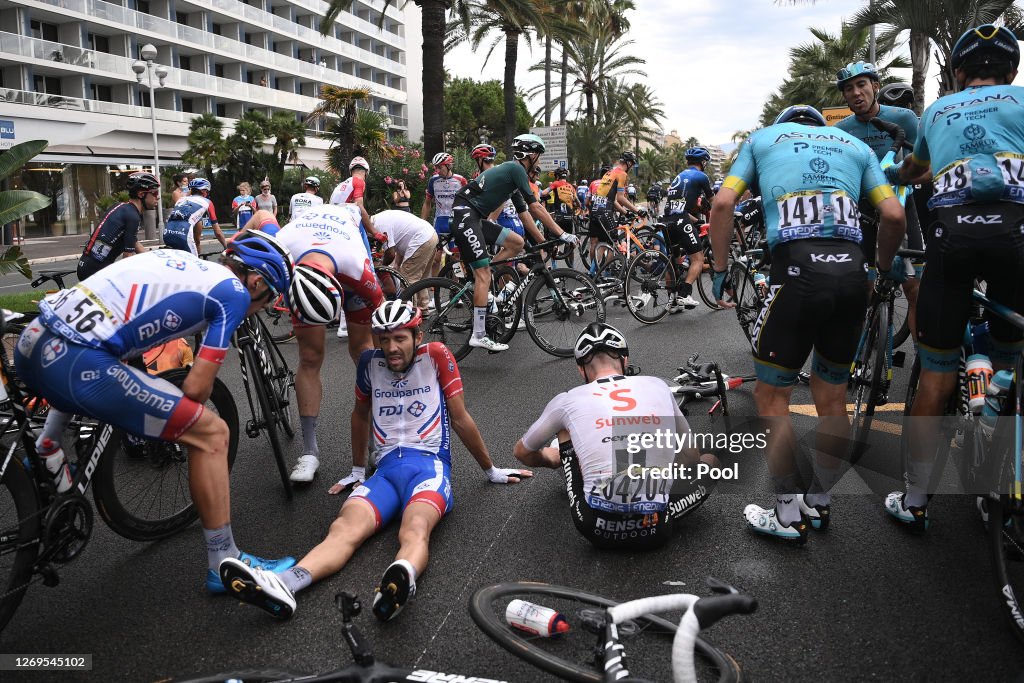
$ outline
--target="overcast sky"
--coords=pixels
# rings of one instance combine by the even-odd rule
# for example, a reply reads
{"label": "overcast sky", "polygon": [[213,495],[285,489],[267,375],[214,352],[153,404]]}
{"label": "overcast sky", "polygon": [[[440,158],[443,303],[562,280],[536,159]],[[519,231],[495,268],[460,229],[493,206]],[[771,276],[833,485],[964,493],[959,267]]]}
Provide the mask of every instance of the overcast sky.
{"label": "overcast sky", "polygon": [[[807,27],[819,27],[838,34],[841,21],[866,3],[862,0],[820,0],[812,5],[775,4],[772,0],[744,0],[734,3],[687,0],[635,0],[638,9],[630,13],[629,53],[645,60],[646,81],[664,105],[664,131],[677,130],[684,139],[692,135],[707,144],[727,143],[735,131],[755,127],[764,101],[786,75],[790,47],[813,40]],[[486,66],[481,66],[485,50],[476,56],[464,45],[445,56],[445,68],[455,75],[480,79],[503,78],[503,47],[497,48]],[[528,73],[527,68],[543,59],[543,45],[534,45],[532,53],[521,40],[516,82],[523,91],[544,80],[541,73]],[[408,39],[411,90],[420,77],[411,70],[418,67],[420,43],[419,17],[409,16]],[[409,2],[406,13],[418,13],[418,9]],[[540,106],[542,99],[531,101],[531,110]]]}

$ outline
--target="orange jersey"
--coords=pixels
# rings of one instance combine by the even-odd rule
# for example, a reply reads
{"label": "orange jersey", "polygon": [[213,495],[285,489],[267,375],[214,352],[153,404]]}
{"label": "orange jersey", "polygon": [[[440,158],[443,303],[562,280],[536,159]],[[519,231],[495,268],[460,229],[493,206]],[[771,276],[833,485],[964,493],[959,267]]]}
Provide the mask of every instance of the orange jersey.
{"label": "orange jersey", "polygon": [[613,210],[615,197],[618,192],[624,192],[629,182],[627,173],[620,166],[615,166],[602,177],[593,191],[591,199],[591,207],[596,210]]}

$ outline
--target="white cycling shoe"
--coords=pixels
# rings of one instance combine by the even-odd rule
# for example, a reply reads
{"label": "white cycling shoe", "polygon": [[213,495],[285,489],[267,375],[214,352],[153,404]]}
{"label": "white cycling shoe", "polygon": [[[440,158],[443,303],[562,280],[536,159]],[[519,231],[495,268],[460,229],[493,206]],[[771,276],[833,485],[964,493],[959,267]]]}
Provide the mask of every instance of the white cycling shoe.
{"label": "white cycling shoe", "polygon": [[699,302],[692,297],[692,295],[688,295],[684,297],[676,297],[676,304],[684,306],[688,310],[695,308],[699,305]]}
{"label": "white cycling shoe", "polygon": [[310,483],[314,478],[319,466],[319,460],[314,454],[303,454],[298,459],[290,475],[290,481],[298,483]]}
{"label": "white cycling shoe", "polygon": [[786,526],[778,519],[775,507],[769,508],[762,508],[755,504],[748,504],[744,510],[743,515],[750,529],[760,534],[771,536],[800,545],[806,544],[809,525],[806,519],[802,514],[800,521]]}
{"label": "white cycling shoe", "polygon": [[219,566],[219,573],[223,584],[229,594],[239,600],[259,607],[278,619],[289,619],[297,608],[294,595],[277,574],[257,567],[252,567],[239,560],[229,558],[222,561]]}
{"label": "white cycling shoe", "polygon": [[381,621],[388,621],[397,616],[408,602],[416,594],[416,583],[412,577],[414,572],[411,564],[406,560],[397,560],[387,568],[375,593],[372,608],[374,615]]}
{"label": "white cycling shoe", "polygon": [[499,352],[507,350],[509,348],[507,344],[496,342],[486,337],[478,338],[470,336],[469,345],[473,347],[483,348],[490,352]]}

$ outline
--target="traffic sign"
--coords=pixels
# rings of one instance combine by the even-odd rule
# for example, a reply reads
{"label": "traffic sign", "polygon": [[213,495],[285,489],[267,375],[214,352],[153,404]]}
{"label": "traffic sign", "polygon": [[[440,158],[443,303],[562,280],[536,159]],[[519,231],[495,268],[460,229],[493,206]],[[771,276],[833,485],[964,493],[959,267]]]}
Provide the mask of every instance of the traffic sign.
{"label": "traffic sign", "polygon": [[557,168],[567,168],[567,152],[566,127],[560,124],[559,126],[541,127],[531,128],[530,132],[541,138],[545,145],[546,151],[541,157],[539,166],[541,171],[551,171]]}

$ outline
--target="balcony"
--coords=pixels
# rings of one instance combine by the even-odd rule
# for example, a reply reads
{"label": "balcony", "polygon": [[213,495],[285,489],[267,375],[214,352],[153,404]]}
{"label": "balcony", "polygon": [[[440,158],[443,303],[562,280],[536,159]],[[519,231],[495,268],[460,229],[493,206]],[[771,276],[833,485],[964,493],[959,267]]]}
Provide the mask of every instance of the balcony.
{"label": "balcony", "polygon": [[[379,29],[376,23],[367,21],[349,12],[344,12],[338,16],[345,27],[351,28],[373,38],[403,50],[406,50],[406,42],[403,36]],[[327,13],[328,4],[320,0],[288,0],[295,6],[304,8],[321,16]],[[389,11],[388,16],[401,22],[400,18],[394,17]],[[379,11],[380,7],[373,7]]]}

